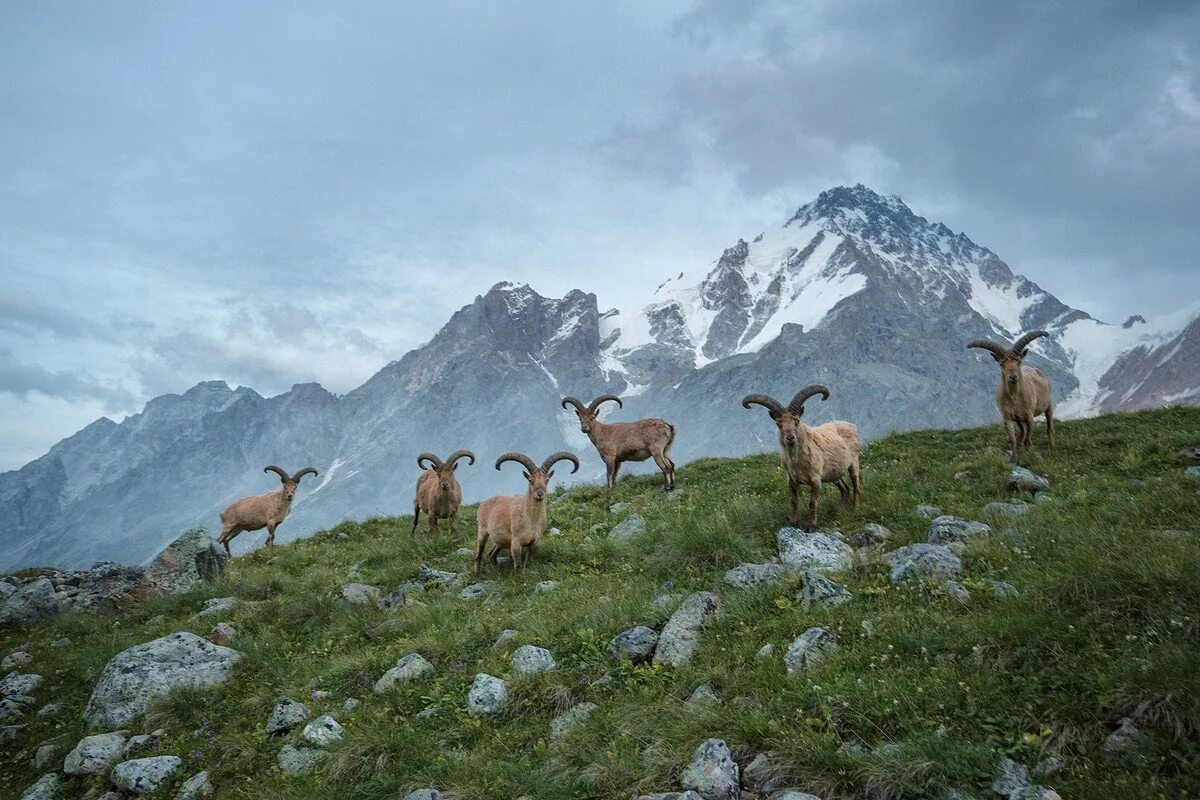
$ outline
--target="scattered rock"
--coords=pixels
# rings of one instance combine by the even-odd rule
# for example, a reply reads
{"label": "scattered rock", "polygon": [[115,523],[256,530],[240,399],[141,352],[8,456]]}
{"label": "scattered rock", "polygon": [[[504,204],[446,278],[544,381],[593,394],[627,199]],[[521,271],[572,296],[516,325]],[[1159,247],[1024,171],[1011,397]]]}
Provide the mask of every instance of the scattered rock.
{"label": "scattered rock", "polygon": [[961,583],[955,580],[947,580],[942,584],[943,588],[947,595],[961,602],[966,602],[970,600],[971,595],[968,589]]}
{"label": "scattered rock", "polygon": [[206,600],[202,608],[194,617],[198,617],[216,613],[232,612],[237,599],[233,597],[223,597],[221,598],[213,598]]}
{"label": "scattered rock", "polygon": [[50,800],[56,796],[61,785],[61,779],[56,773],[48,773],[39,778],[35,783],[28,787],[21,796],[21,800]]}
{"label": "scattered rock", "polygon": [[998,774],[991,785],[991,792],[1011,800],[1023,800],[1030,785],[1030,780],[1028,772],[1025,767],[1009,758],[1001,758],[997,765]]}
{"label": "scattered rock", "polygon": [[366,605],[379,602],[382,592],[378,587],[359,583],[349,583],[341,586],[340,595],[342,600],[353,605]]}
{"label": "scattered rock", "polygon": [[419,653],[409,653],[398,660],[395,666],[384,673],[375,684],[373,690],[375,694],[383,694],[391,690],[397,685],[417,680],[434,670],[434,666]]}
{"label": "scattered rock", "polygon": [[583,702],[572,707],[563,713],[553,718],[550,723],[550,733],[549,738],[552,743],[558,743],[568,736],[572,729],[585,722],[589,715],[598,707],[595,703]]}
{"label": "scattered rock", "polygon": [[784,527],[777,532],[776,539],[780,560],[786,565],[799,569],[812,569],[822,571],[841,571],[849,566],[854,552],[839,536],[828,533],[806,533],[796,528]]}
{"label": "scattered rock", "polygon": [[161,594],[179,594],[190,590],[204,582],[216,580],[224,570],[229,558],[222,548],[215,543],[208,531],[202,528],[194,528],[183,533],[157,555],[146,568],[143,578],[144,583],[150,591]]}
{"label": "scattered rock", "polygon": [[362,702],[357,698],[348,698],[343,702],[342,709],[343,713],[347,715],[352,714]]}
{"label": "scattered rock", "polygon": [[802,585],[796,596],[805,610],[818,606],[839,606],[851,600],[852,596],[848,590],[826,577],[817,572],[809,570],[805,574]]}
{"label": "scattered rock", "polygon": [[620,633],[609,642],[609,652],[615,660],[627,659],[635,663],[639,663],[649,660],[653,654],[659,638],[657,632],[647,626],[636,626]]}
{"label": "scattered rock", "polygon": [[918,515],[929,519],[933,519],[942,515],[943,513],[941,508],[931,505],[918,505],[915,509],[915,513]]}
{"label": "scattered rock", "polygon": [[454,583],[459,579],[456,573],[442,571],[432,568],[425,564],[421,564],[418,572],[417,579],[423,584],[427,584],[431,583],[446,586]]}
{"label": "scattered rock", "polygon": [[120,790],[134,794],[155,794],[183,763],[177,756],[163,755],[126,761],[117,765],[111,775],[112,784]]}
{"label": "scattered rock", "polygon": [[705,800],[738,800],[740,796],[739,769],[724,741],[717,739],[708,739],[698,747],[691,763],[684,770],[681,777],[681,784],[685,790],[694,790]]}
{"label": "scattered rock", "polygon": [[53,648],[59,648],[71,645],[71,639],[63,637],[65,638],[56,639],[50,642],[50,646]]}
{"label": "scattered rock", "polygon": [[0,603],[0,627],[31,628],[60,612],[60,602],[50,578],[41,577],[20,587]]}
{"label": "scattered rock", "polygon": [[724,576],[725,583],[736,588],[746,588],[774,583],[787,575],[790,569],[782,564],[769,562],[759,564],[745,563],[727,571]]}
{"label": "scattered rock", "polygon": [[216,625],[209,634],[208,640],[214,644],[221,646],[226,646],[232,644],[236,638],[236,633],[232,626],[225,622],[221,622]]}
{"label": "scattered rock", "polygon": [[547,533],[549,536],[556,537],[563,535],[561,531],[558,527],[550,527]]}
{"label": "scattered rock", "polygon": [[963,470],[955,473],[953,477],[957,481],[965,482],[971,479],[972,475],[970,471]]}
{"label": "scattered rock", "polygon": [[960,518],[948,515],[942,515],[934,519],[929,527],[928,542],[932,544],[945,544],[955,541],[964,541],[972,536],[987,534],[991,532],[990,526],[980,522]]}
{"label": "scattered rock", "polygon": [[1050,484],[1048,479],[1020,466],[1012,468],[1009,480],[1009,488],[1016,491],[1024,491],[1035,493],[1049,488]]}
{"label": "scattered rock", "polygon": [[690,663],[701,632],[711,617],[717,613],[719,608],[719,598],[711,592],[697,592],[688,597],[672,615],[664,627],[659,637],[653,658],[653,663],[680,666]]}
{"label": "scattered rock", "polygon": [[1025,514],[1032,508],[1028,503],[1018,500],[1011,502],[990,502],[984,506],[984,512],[994,515],[1001,516],[1020,516]]}
{"label": "scattered rock", "polygon": [[766,643],[757,652],[755,657],[756,661],[762,662],[767,661],[772,658],[775,650],[775,645],[772,643]]}
{"label": "scattered rock", "polygon": [[527,644],[517,648],[510,659],[510,666],[518,675],[525,676],[547,672],[556,669],[558,665],[550,652],[544,648]]}
{"label": "scattered rock", "polygon": [[82,776],[106,773],[110,767],[120,759],[126,740],[126,731],[116,731],[84,737],[65,758],[62,771],[70,776]]}
{"label": "scattered rock", "polygon": [[619,502],[611,505],[609,509],[610,513],[619,513],[623,511],[627,510],[631,507],[630,503],[626,502]]}
{"label": "scattered rock", "polygon": [[1104,743],[1104,749],[1111,754],[1124,755],[1135,751],[1143,745],[1145,738],[1141,732],[1133,723],[1132,719],[1126,717],[1121,720],[1119,728],[1107,736]]}
{"label": "scattered rock", "polygon": [[324,758],[326,754],[322,751],[305,747],[298,748],[290,744],[285,744],[278,755],[278,764],[282,772],[290,776],[298,776],[310,773],[315,767],[318,761]]}
{"label": "scattered rock", "polygon": [[639,535],[645,532],[647,526],[645,518],[640,515],[635,513],[628,516],[617,525],[610,530],[608,538],[616,540],[622,540]]}
{"label": "scattered rock", "polygon": [[712,705],[719,702],[719,698],[710,684],[704,683],[695,688],[684,701],[685,705],[694,709]]}
{"label": "scattered rock", "polygon": [[788,674],[794,674],[817,667],[824,659],[827,653],[839,649],[841,640],[825,627],[815,627],[807,630],[790,644],[784,657],[784,661]]}
{"label": "scattered rock", "polygon": [[21,735],[26,726],[23,724],[8,725],[0,726],[0,743],[11,741]]}
{"label": "scattered rock", "polygon": [[14,673],[9,674],[4,678],[0,680],[0,696],[12,698],[20,696],[32,695],[42,683],[44,679],[41,675],[34,673]]}
{"label": "scattered rock", "polygon": [[268,735],[289,730],[307,721],[311,715],[309,708],[301,703],[286,697],[278,699],[267,721],[265,730]]}
{"label": "scattered rock", "polygon": [[40,771],[46,768],[58,758],[62,749],[60,745],[56,744],[46,744],[37,748],[34,761],[36,769]]}
{"label": "scattered rock", "polygon": [[17,650],[7,655],[0,663],[0,671],[6,671],[11,670],[18,666],[22,666],[31,662],[33,657],[28,653],[21,650]]}
{"label": "scattered rock", "polygon": [[890,579],[893,585],[912,578],[952,578],[960,575],[962,570],[960,558],[943,545],[920,543],[905,546],[884,554],[884,560],[891,566]]}
{"label": "scattered rock", "polygon": [[24,713],[21,709],[20,705],[11,698],[0,700],[0,720],[14,720],[23,717]]}
{"label": "scattered rock", "polygon": [[435,788],[431,787],[425,787],[413,791],[404,796],[404,800],[441,800],[443,797],[442,793]]}
{"label": "scattered rock", "polygon": [[1052,499],[1051,495],[1045,491],[1037,491],[1034,496],[1034,501],[1040,504],[1048,501]]}
{"label": "scattered rock", "polygon": [[472,717],[494,714],[503,710],[507,704],[507,685],[502,679],[480,672],[476,677],[468,694],[467,703],[468,714]]}
{"label": "scattered rock", "polygon": [[558,582],[551,580],[544,580],[537,583],[534,588],[534,593],[538,594],[551,592],[558,586]]}
{"label": "scattered rock", "polygon": [[317,702],[328,699],[332,696],[330,692],[318,689],[310,692],[310,697],[312,701]]}
{"label": "scattered rock", "polygon": [[207,771],[201,771],[184,782],[180,787],[176,796],[178,800],[196,800],[212,796],[214,788],[209,778]]}
{"label": "scattered rock", "polygon": [[345,729],[330,715],[322,715],[308,723],[302,731],[301,735],[304,740],[319,747],[326,747],[342,738]]}
{"label": "scattered rock", "polygon": [[127,757],[151,750],[157,748],[162,740],[166,735],[165,729],[159,729],[148,734],[136,735],[129,738],[122,750],[122,757]]}
{"label": "scattered rock", "polygon": [[204,687],[219,684],[228,678],[240,654],[234,650],[216,645],[188,632],[177,632],[143,644],[135,646],[117,655],[108,662],[88,702],[84,716],[90,726],[113,728],[128,724],[133,718],[144,712],[152,701],[165,696],[180,687]]}
{"label": "scattered rock", "polygon": [[484,581],[464,587],[459,593],[459,598],[465,600],[473,600],[481,598],[487,593],[491,585],[491,581]]}
{"label": "scattered rock", "polygon": [[742,770],[741,779],[743,786],[747,789],[765,797],[783,789],[786,783],[784,776],[784,769],[773,761],[767,754],[760,753]]}
{"label": "scattered rock", "polygon": [[864,526],[864,530],[852,536],[850,542],[853,547],[865,547],[885,544],[892,537],[892,532],[883,525],[875,523],[869,523]]}
{"label": "scattered rock", "polygon": [[992,586],[994,595],[1001,598],[1017,596],[1019,593],[1015,586],[1008,582],[997,582]]}
{"label": "scattered rock", "polygon": [[385,595],[381,596],[377,601],[378,606],[385,610],[394,610],[404,606],[406,603],[406,593],[409,589],[402,585],[402,586]]}
{"label": "scattered rock", "polygon": [[501,630],[501,632],[492,646],[493,652],[503,652],[518,634],[517,630],[509,629]]}

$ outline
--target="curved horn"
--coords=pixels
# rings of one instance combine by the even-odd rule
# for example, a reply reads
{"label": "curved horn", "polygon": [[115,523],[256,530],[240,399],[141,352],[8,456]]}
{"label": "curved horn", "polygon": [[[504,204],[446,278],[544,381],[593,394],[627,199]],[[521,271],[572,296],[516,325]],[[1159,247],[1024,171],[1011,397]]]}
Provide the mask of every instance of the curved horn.
{"label": "curved horn", "polygon": [[1049,332],[1042,330],[1037,330],[1025,334],[1018,339],[1011,348],[1011,352],[1015,355],[1023,357],[1030,343],[1034,340],[1041,337],[1049,337]]}
{"label": "curved horn", "polygon": [[580,469],[580,463],[577,457],[572,453],[565,451],[558,451],[545,459],[540,468],[545,472],[549,472],[552,466],[557,462],[566,460],[573,463],[572,475]]}
{"label": "curved horn", "polygon": [[783,413],[784,409],[778,401],[768,395],[755,393],[745,396],[742,401],[743,408],[749,409],[752,404],[761,405],[768,409],[770,414],[773,419],[777,417]]}
{"label": "curved horn", "polygon": [[298,483],[304,475],[311,474],[315,476],[319,474],[315,468],[311,467],[306,467],[294,474],[291,479],[293,483]]}
{"label": "curved horn", "polygon": [[561,404],[562,408],[566,409],[569,404],[575,407],[577,413],[584,411],[584,407],[580,400],[573,396],[567,396],[562,399]]}
{"label": "curved horn", "polygon": [[529,457],[519,452],[510,452],[504,454],[497,459],[495,466],[498,471],[502,464],[507,461],[514,461],[522,465],[531,474],[537,470],[537,467]]}
{"label": "curved horn", "polygon": [[[442,460],[432,453],[424,452],[418,456],[417,461],[418,466],[422,469],[436,469],[443,464]],[[425,466],[424,461],[428,461],[430,466]]]}
{"label": "curved horn", "polygon": [[460,459],[466,456],[469,460],[469,464],[472,465],[475,463],[475,455],[472,451],[461,449],[454,452],[447,458],[446,463],[453,465]]}
{"label": "curved horn", "polygon": [[290,476],[281,468],[277,466],[271,465],[264,468],[264,472],[273,472],[279,475],[281,482],[285,483],[290,480]]}
{"label": "curved horn", "polygon": [[613,401],[617,403],[619,407],[623,408],[623,404],[620,398],[617,396],[609,394],[605,394],[596,398],[590,403],[588,407],[591,412],[595,413],[599,406],[608,401]]}
{"label": "curved horn", "polygon": [[813,384],[797,392],[788,405],[788,409],[798,415],[802,415],[804,408],[804,404],[812,395],[821,394],[823,401],[828,399],[830,395],[829,389],[825,385]]}
{"label": "curved horn", "polygon": [[967,345],[967,348],[978,348],[988,350],[998,362],[1007,355],[1008,349],[1002,345],[991,340],[983,339],[970,341]]}

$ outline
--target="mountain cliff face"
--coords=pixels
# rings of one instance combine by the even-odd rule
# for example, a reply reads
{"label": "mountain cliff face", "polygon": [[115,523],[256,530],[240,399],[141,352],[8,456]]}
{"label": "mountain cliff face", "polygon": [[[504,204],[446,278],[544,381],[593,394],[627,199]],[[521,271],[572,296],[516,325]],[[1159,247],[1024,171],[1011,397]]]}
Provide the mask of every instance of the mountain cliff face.
{"label": "mountain cliff face", "polygon": [[[1175,403],[1200,404],[1200,307],[1148,323],[1134,316],[1124,326],[1108,325],[1067,306],[962,234],[916,215],[901,201],[858,186],[833,188],[750,241],[739,240],[706,269],[667,280],[644,306],[599,312],[595,295],[576,290],[559,299],[544,298],[527,286],[500,283],[455,314],[428,343],[386,366],[362,386],[340,398],[311,383],[272,398],[216,381],[155,399],[120,424],[101,418],[20,470],[0,475],[0,568],[48,562],[74,567],[99,559],[142,562],[189,525],[218,526],[218,514],[231,500],[277,486],[261,467],[272,462],[291,470],[312,464],[322,475],[305,480],[279,537],[286,541],[342,519],[409,511],[418,452],[473,448],[480,459],[459,469],[467,499],[524,489],[520,476],[493,471],[492,460],[507,449],[523,449],[536,459],[563,448],[580,453],[584,465],[576,479],[597,479],[604,471],[573,416],[559,408],[559,397],[613,392],[627,398],[624,410],[608,407],[612,420],[662,415],[678,425],[675,458],[738,454],[774,447],[774,429],[764,414],[741,409],[742,395],[766,391],[785,401],[802,385],[822,381],[834,390],[830,401],[808,403],[809,420],[850,419],[869,437],[896,428],[963,426],[993,420],[996,369],[989,355],[964,349],[965,340],[985,336],[1011,340],[1027,329],[1046,328],[1053,335],[1036,343],[1028,360],[1052,377],[1061,414],[1081,414]],[[261,542],[261,534],[243,534],[236,542],[242,549]]]}

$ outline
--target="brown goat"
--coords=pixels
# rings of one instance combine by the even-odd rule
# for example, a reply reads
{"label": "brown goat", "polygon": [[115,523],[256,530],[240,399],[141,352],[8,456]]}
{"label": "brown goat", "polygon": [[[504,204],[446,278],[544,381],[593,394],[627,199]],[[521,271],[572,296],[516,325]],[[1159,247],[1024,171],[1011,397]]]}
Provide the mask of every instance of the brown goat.
{"label": "brown goat", "polygon": [[1048,331],[1039,330],[1022,335],[1010,348],[991,340],[976,340],[969,343],[967,348],[979,348],[989,351],[1001,369],[1001,380],[996,392],[996,404],[1001,414],[1013,461],[1017,460],[1019,447],[1032,445],[1033,420],[1038,416],[1045,416],[1050,451],[1054,449],[1053,407],[1051,382],[1039,368],[1022,366],[1030,343],[1038,338],[1049,336]]}
{"label": "brown goat", "polygon": [[633,422],[605,423],[599,421],[597,410],[605,401],[612,401],[623,407],[620,397],[602,394],[585,407],[576,397],[567,396],[561,402],[562,407],[573,406],[580,422],[581,428],[595,446],[606,466],[606,482],[609,489],[614,487],[621,463],[628,461],[640,462],[652,457],[664,476],[664,489],[669,492],[675,488],[675,465],[668,455],[675,436],[675,427],[664,420],[656,418],[638,420]]}
{"label": "brown goat", "polygon": [[296,490],[302,477],[308,474],[318,475],[316,468],[307,467],[290,476],[279,467],[271,465],[264,468],[264,472],[274,472],[279,475],[282,485],[278,490],[240,499],[229,505],[220,515],[223,528],[217,542],[230,554],[229,542],[242,532],[260,530],[265,527],[268,531],[266,545],[273,546],[276,527],[289,515]]}
{"label": "brown goat", "polygon": [[[771,397],[763,394],[749,394],[742,400],[743,407],[749,409],[752,403],[764,406],[777,425],[780,445],[782,466],[788,477],[791,508],[790,525],[798,525],[798,500],[800,484],[809,486],[809,514],[805,531],[816,531],[817,507],[823,482],[833,482],[839,490],[843,506],[849,506],[852,494],[855,507],[861,506],[860,454],[861,444],[855,425],[845,422],[830,422],[811,428],[801,421],[806,400],[814,394],[821,394],[824,401],[831,394],[824,385],[812,385],[798,392],[786,407]],[[848,473],[852,486],[846,486],[845,477]]]}
{"label": "brown goat", "polygon": [[509,548],[514,572],[525,567],[546,527],[547,514],[546,501],[549,480],[554,474],[552,468],[555,463],[565,460],[573,463],[572,475],[579,470],[579,461],[571,452],[559,451],[548,457],[539,467],[527,456],[518,452],[505,453],[496,462],[497,471],[508,460],[524,466],[524,476],[528,482],[528,490],[524,495],[492,497],[480,503],[477,513],[477,537],[474,560],[474,571],[478,575],[485,546],[490,539],[494,543],[493,563],[499,548]]}
{"label": "brown goat", "polygon": [[457,513],[461,505],[462,495],[461,487],[454,474],[459,459],[467,457],[472,466],[475,462],[475,456],[470,450],[456,450],[444,462],[432,453],[423,453],[418,456],[417,463],[423,470],[418,479],[413,503],[414,513],[412,532],[415,533],[421,512],[428,515],[430,533],[436,531],[438,519],[449,519],[452,534],[455,527]]}

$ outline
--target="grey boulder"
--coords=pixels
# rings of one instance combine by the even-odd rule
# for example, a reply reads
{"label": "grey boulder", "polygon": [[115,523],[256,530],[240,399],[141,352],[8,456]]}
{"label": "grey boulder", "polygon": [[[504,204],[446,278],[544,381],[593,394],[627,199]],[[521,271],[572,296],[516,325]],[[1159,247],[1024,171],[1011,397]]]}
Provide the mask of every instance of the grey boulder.
{"label": "grey boulder", "polygon": [[28,787],[21,796],[21,800],[50,800],[56,796],[61,785],[61,779],[56,773],[50,773],[42,776],[35,783]]}
{"label": "grey boulder", "polygon": [[746,588],[774,583],[787,575],[790,569],[782,564],[769,562],[760,564],[746,563],[742,564],[727,571],[724,576],[725,583],[736,588]]}
{"label": "grey boulder", "polygon": [[384,694],[396,686],[416,680],[433,671],[433,665],[419,653],[409,653],[398,660],[395,666],[383,674],[375,684],[373,690],[375,694]]}
{"label": "grey boulder", "polygon": [[789,645],[784,657],[785,666],[788,674],[796,674],[819,666],[827,654],[840,648],[840,639],[825,627],[815,627],[807,630],[799,636]]}
{"label": "grey boulder", "polygon": [[311,748],[303,747],[298,748],[288,743],[280,751],[277,762],[281,770],[285,774],[293,777],[310,773],[319,761],[327,755],[322,751]]}
{"label": "grey boulder", "polygon": [[342,738],[345,729],[330,715],[323,715],[308,723],[302,731],[301,735],[303,739],[311,744],[321,747],[326,747],[336,742]]}
{"label": "grey boulder", "polygon": [[664,627],[659,637],[653,658],[653,663],[680,666],[690,663],[702,631],[712,617],[719,611],[719,598],[711,592],[696,592],[687,598],[672,615]]}
{"label": "grey boulder", "polygon": [[551,671],[557,668],[557,663],[550,652],[544,648],[527,644],[517,648],[510,658],[510,666],[518,675],[527,676]]}
{"label": "grey boulder", "polygon": [[799,569],[811,569],[823,571],[842,571],[850,565],[854,550],[838,536],[827,533],[807,533],[796,528],[784,527],[777,532],[776,541],[780,559],[785,565]]}
{"label": "grey boulder", "polygon": [[550,739],[551,743],[557,743],[566,738],[575,727],[584,723],[590,714],[598,707],[595,703],[583,702],[572,707],[563,713],[553,718],[550,723]]}
{"label": "grey boulder", "polygon": [[852,596],[850,592],[840,585],[821,574],[811,570],[805,573],[802,585],[797,595],[803,609],[824,606],[832,607],[841,605],[851,600]]}
{"label": "grey boulder", "polygon": [[960,518],[948,515],[936,517],[931,523],[928,535],[928,542],[932,544],[945,544],[956,541],[964,541],[973,536],[987,534],[991,532],[990,526],[980,522]]}
{"label": "grey boulder", "polygon": [[468,714],[472,717],[494,714],[503,710],[507,704],[507,684],[499,678],[483,673],[479,673],[475,677],[467,699]]}
{"label": "grey boulder", "polygon": [[382,593],[378,587],[359,583],[350,583],[340,586],[340,596],[343,601],[352,605],[367,605],[378,602]]}
{"label": "grey boulder", "polygon": [[201,771],[184,782],[180,787],[176,796],[177,800],[197,800],[211,796],[215,790],[206,771]]}
{"label": "grey boulder", "polygon": [[0,602],[0,627],[31,628],[60,612],[60,599],[50,578],[42,577],[22,586],[9,594],[7,598]]}
{"label": "grey boulder", "polygon": [[649,660],[653,654],[659,638],[657,632],[647,626],[636,626],[620,633],[609,642],[609,652],[615,660],[626,659],[637,663]]}
{"label": "grey boulder", "polygon": [[131,760],[120,763],[114,769],[110,778],[113,785],[121,791],[134,794],[155,794],[172,775],[178,770],[182,763],[181,759],[175,756],[166,755]]}
{"label": "grey boulder", "polygon": [[631,514],[616,526],[612,528],[609,534],[609,539],[620,540],[627,539],[641,534],[645,532],[647,526],[645,518],[638,514]]}
{"label": "grey boulder", "polygon": [[946,545],[919,543],[905,546],[884,554],[885,561],[891,566],[890,579],[893,585],[914,578],[939,578],[944,579],[956,577],[962,572],[961,560]]}
{"label": "grey boulder", "polygon": [[1032,493],[1048,489],[1051,484],[1048,479],[1020,466],[1012,468],[1009,479],[1009,488],[1018,491],[1026,491]]}
{"label": "grey boulder", "polygon": [[176,594],[188,591],[205,581],[212,581],[220,576],[228,561],[228,555],[212,539],[208,531],[202,528],[194,528],[183,533],[157,555],[146,568],[143,578],[144,585],[152,591],[163,594]]}
{"label": "grey boulder", "polygon": [[273,734],[290,730],[300,725],[310,718],[311,713],[306,705],[286,697],[278,699],[267,721],[265,730],[267,734]]}
{"label": "grey boulder", "polygon": [[65,758],[62,772],[74,777],[92,775],[104,773],[121,758],[127,740],[125,731],[116,731],[84,737]]}
{"label": "grey boulder", "polygon": [[725,742],[719,739],[707,739],[696,750],[692,761],[684,770],[681,776],[681,784],[684,789],[694,791],[706,800],[738,800],[740,795],[739,769]]}

